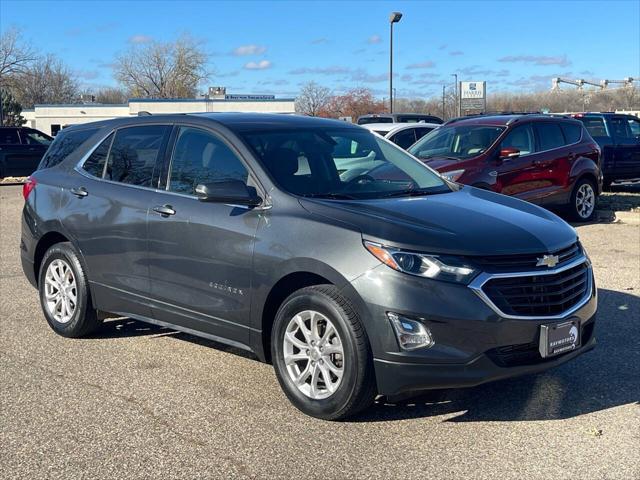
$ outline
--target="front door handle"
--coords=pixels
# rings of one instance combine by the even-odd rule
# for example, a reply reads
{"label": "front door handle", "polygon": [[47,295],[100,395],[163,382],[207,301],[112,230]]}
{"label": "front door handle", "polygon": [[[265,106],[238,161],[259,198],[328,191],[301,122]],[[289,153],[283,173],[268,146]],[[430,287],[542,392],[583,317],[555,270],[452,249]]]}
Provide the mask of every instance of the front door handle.
{"label": "front door handle", "polygon": [[74,188],[70,189],[71,193],[79,198],[82,198],[88,196],[88,192],[85,187],[77,187],[79,188]]}
{"label": "front door handle", "polygon": [[160,205],[162,206],[157,206],[153,208],[154,211],[164,217],[166,217],[177,214],[176,213],[176,212],[171,205]]}

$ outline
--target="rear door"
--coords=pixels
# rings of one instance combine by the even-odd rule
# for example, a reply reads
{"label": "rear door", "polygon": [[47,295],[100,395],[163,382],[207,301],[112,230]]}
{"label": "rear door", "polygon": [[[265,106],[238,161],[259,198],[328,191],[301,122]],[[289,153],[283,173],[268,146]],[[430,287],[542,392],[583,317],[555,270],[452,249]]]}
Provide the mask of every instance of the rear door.
{"label": "rear door", "polygon": [[224,137],[209,129],[184,125],[177,128],[165,189],[157,191],[153,196],[153,202],[149,215],[149,268],[154,317],[158,320],[209,334],[245,345],[249,343],[249,322],[253,251],[257,226],[263,213],[260,209],[217,203],[199,201],[195,194],[197,184],[228,179],[239,180],[253,186],[257,185],[240,155]]}
{"label": "rear door", "polygon": [[634,118],[629,116],[615,116],[609,119],[609,125],[615,146],[614,157],[614,165],[613,172],[610,173],[611,180],[622,180],[627,179],[640,178],[640,120]]}
{"label": "rear door", "polygon": [[148,211],[152,203],[159,176],[159,163],[167,146],[171,125],[139,125],[119,128],[112,132],[84,157],[65,185],[63,199],[61,203],[62,222],[77,243],[84,256],[95,302],[100,309],[110,312],[150,317],[149,298],[150,293],[147,233],[147,221]]}

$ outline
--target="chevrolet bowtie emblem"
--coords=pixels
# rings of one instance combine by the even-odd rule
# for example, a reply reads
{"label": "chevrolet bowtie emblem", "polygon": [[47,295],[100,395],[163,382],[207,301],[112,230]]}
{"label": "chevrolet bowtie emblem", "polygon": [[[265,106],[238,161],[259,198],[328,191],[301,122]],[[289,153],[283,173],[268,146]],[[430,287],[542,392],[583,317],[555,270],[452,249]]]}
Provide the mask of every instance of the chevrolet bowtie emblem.
{"label": "chevrolet bowtie emblem", "polygon": [[538,257],[536,266],[545,266],[551,268],[555,267],[559,262],[559,257],[556,255],[545,255],[541,258],[539,258]]}

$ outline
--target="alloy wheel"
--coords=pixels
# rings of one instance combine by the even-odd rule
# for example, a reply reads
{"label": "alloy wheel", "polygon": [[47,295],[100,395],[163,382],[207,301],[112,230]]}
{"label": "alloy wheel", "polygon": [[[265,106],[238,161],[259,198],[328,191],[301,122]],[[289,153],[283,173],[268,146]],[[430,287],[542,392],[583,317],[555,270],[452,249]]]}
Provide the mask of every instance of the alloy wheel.
{"label": "alloy wheel", "polygon": [[59,323],[67,323],[72,319],[77,307],[77,293],[78,295],[76,280],[73,271],[68,263],[61,259],[55,259],[49,265],[46,272],[45,277],[44,293],[45,297],[45,304],[49,314]]}
{"label": "alloy wheel", "polygon": [[328,398],[337,390],[342,380],[344,372],[344,354],[342,341],[334,325],[325,315],[313,310],[305,310],[292,317],[287,326],[283,341],[284,360],[289,377],[300,391],[308,397],[315,400]]}
{"label": "alloy wheel", "polygon": [[576,210],[579,216],[584,219],[589,218],[593,212],[595,207],[595,194],[593,189],[591,185],[587,183],[584,183],[577,189],[575,203]]}

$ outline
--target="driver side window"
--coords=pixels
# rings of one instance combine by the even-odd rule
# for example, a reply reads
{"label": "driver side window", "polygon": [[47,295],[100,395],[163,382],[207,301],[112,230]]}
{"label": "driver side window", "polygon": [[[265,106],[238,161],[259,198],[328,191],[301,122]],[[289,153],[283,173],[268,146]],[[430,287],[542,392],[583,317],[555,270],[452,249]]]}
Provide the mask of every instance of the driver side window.
{"label": "driver side window", "polygon": [[508,148],[517,148],[520,152],[520,156],[527,155],[535,152],[535,143],[533,130],[530,124],[519,126],[511,131],[502,142],[499,149]]}
{"label": "driver side window", "polygon": [[169,191],[190,195],[194,195],[196,186],[202,184],[223,180],[239,180],[246,184],[248,180],[248,171],[244,165],[231,149],[221,140],[211,133],[197,128],[181,127],[177,139],[171,162],[169,184]]}

